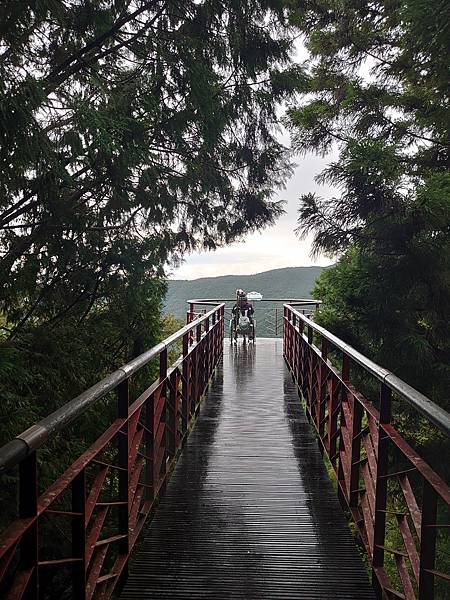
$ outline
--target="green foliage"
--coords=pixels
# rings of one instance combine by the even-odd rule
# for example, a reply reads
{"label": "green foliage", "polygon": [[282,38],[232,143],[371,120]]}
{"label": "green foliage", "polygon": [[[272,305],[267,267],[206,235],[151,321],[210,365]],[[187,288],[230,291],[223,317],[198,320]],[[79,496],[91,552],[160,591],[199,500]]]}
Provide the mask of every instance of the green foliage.
{"label": "green foliage", "polygon": [[[290,16],[303,35],[311,55],[305,76],[309,78],[309,94],[287,114],[294,144],[299,152],[314,151],[324,155],[332,150],[339,155],[318,177],[319,182],[331,184],[338,192],[329,200],[309,192],[300,199],[298,233],[314,235],[314,250],[339,257],[337,264],[321,274],[313,294],[325,302],[317,317],[321,324],[443,406],[450,410],[450,193],[449,180],[450,116],[449,108],[450,4],[442,0],[376,0],[372,2],[318,0],[295,3]],[[448,463],[441,459],[449,453],[448,441],[404,402],[394,401],[395,424],[421,455],[447,480],[450,476]],[[354,382],[370,397],[377,395],[373,385],[352,365]],[[387,517],[387,547],[402,547],[397,524],[392,528]],[[443,572],[448,572],[448,537],[438,545],[438,562]],[[401,490],[389,490],[390,509],[403,510]],[[391,555],[384,564],[395,583],[398,573]],[[447,597],[440,579],[436,584],[436,597]],[[443,521],[448,520],[448,509],[439,512]],[[405,466],[395,463],[390,468],[398,470]],[[416,495],[422,494],[418,485]]]}
{"label": "green foliage", "polygon": [[449,4],[438,0],[426,3],[421,0],[361,3],[344,0],[338,3],[321,0],[313,3],[299,3],[290,16],[304,35],[310,54],[307,72],[310,93],[300,106],[291,109],[288,118],[297,150],[325,153],[332,148],[338,151],[338,158],[320,174],[317,181],[330,184],[341,193],[327,201],[312,193],[301,197],[298,231],[300,235],[314,234],[314,251],[341,256],[336,266],[323,273],[316,287],[316,294],[327,303],[321,313],[321,320],[339,335],[447,408],[450,394],[450,355],[448,309],[450,298],[450,211],[448,77],[449,36],[448,31]]}
{"label": "green foliage", "polygon": [[[139,291],[140,299],[133,288],[125,287],[94,308],[81,323],[75,319],[66,319],[56,327],[46,324],[29,325],[13,338],[4,337],[0,341],[0,355],[2,359],[2,376],[0,380],[0,392],[3,400],[0,423],[0,439],[4,443],[37,420],[46,416],[106,375],[159,341],[162,331],[159,314],[164,285],[156,281],[148,281],[141,284]],[[73,445],[80,448],[96,437],[109,418],[110,412],[102,402],[97,410],[92,410],[83,426],[78,425],[72,442],[69,435],[64,435],[64,446]],[[47,447],[40,456],[51,474],[58,471],[63,452],[61,448],[58,455],[53,455],[51,447]],[[154,373],[147,372],[135,380],[136,388],[145,384]]]}
{"label": "green foliage", "polygon": [[[231,275],[215,277],[208,277],[191,280],[168,280],[164,310],[185,321],[188,308],[187,300],[198,298],[227,298],[234,299],[236,289],[242,289],[248,292],[253,291],[259,291],[266,298],[311,298],[311,292],[317,278],[323,269],[319,267],[290,267],[292,268],[276,269],[250,275]],[[255,302],[254,307],[256,311],[257,327],[257,335],[261,337],[274,337],[274,327],[270,325],[269,316],[273,322],[275,316],[274,309],[278,308],[278,324],[277,337],[281,336],[282,326],[282,303]],[[233,300],[226,306],[232,308]]]}
{"label": "green foliage", "polygon": [[[0,445],[57,408],[125,362],[156,343],[179,323],[160,317],[166,266],[193,248],[215,248],[274,221],[283,205],[270,199],[272,191],[283,182],[290,169],[283,147],[275,140],[276,104],[290,95],[301,78],[300,70],[290,68],[290,38],[284,12],[279,0],[228,2],[105,0],[28,0],[3,3],[0,20],[0,379]],[[39,453],[41,489],[56,478],[105,428],[114,413],[116,399],[111,395],[101,400],[62,435],[53,437]],[[154,363],[132,378],[133,398],[157,376]],[[15,499],[14,477],[9,475],[1,483],[2,507],[12,508]],[[2,511],[1,520],[12,516]]]}
{"label": "green foliage", "polygon": [[[170,313],[166,313],[163,317],[162,322],[162,330],[164,339],[168,337],[176,332],[186,325],[186,320],[180,319]],[[175,343],[169,348],[168,357],[168,362],[169,366],[173,364],[182,354],[182,340]]]}
{"label": "green foliage", "polygon": [[132,277],[137,268],[151,277],[161,276],[163,264],[196,247],[214,248],[272,222],[281,211],[281,203],[269,200],[273,188],[281,184],[290,169],[282,148],[275,138],[276,103],[291,94],[301,79],[301,70],[289,66],[290,35],[280,1],[250,0],[238,3],[196,2],[154,2],[114,1],[56,2],[48,1],[5,4],[0,29],[3,50],[0,62],[0,250],[0,306],[12,327],[20,329],[30,318],[54,319],[86,310],[115,286],[119,274]]}
{"label": "green foliage", "polygon": [[436,253],[432,265],[418,272],[416,267],[417,263],[409,257],[385,256],[360,252],[357,248],[351,247],[335,266],[323,272],[319,278],[313,293],[315,297],[323,299],[324,305],[320,312],[320,322],[355,347],[391,370],[445,408],[449,410],[448,393],[450,382],[448,327],[445,317],[450,297],[450,287],[442,288],[441,281],[443,269],[448,268],[448,255]]}
{"label": "green foliage", "polygon": [[[161,302],[165,292],[165,285],[155,279],[136,283],[136,287],[125,285],[119,287],[108,297],[97,303],[82,320],[70,317],[53,324],[30,322],[12,337],[4,335],[0,340],[0,393],[3,401],[0,410],[0,444],[5,443],[37,421],[43,418],[116,369],[159,341],[165,332],[160,318]],[[38,451],[40,490],[44,489],[58,478],[71,463],[77,457],[111,424],[116,415],[117,398],[114,392],[99,401],[59,435],[55,435]],[[0,520],[0,530],[15,516],[17,475],[14,471],[2,476],[0,488],[0,502],[3,508]],[[131,379],[131,394],[134,399],[158,376],[158,365],[150,364]],[[49,537],[47,551],[51,555],[61,542],[59,537]]]}
{"label": "green foliage", "polygon": [[133,0],[27,1],[5,3],[0,21],[0,307],[3,331],[1,341],[4,408],[0,443],[38,417],[46,414],[117,365],[156,342],[160,333],[159,310],[165,266],[195,247],[215,248],[271,222],[282,212],[281,203],[270,200],[272,189],[282,183],[290,168],[281,145],[274,138],[277,102],[289,96],[301,78],[300,69],[291,68],[289,29],[280,2],[253,0],[238,3],[153,1],[137,3]]}

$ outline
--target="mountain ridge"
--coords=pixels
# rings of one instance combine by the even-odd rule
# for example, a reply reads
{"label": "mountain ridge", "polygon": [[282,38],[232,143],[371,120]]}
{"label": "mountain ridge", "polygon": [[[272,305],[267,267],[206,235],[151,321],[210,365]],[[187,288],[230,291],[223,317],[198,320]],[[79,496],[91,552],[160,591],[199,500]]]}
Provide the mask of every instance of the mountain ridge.
{"label": "mountain ridge", "polygon": [[263,298],[309,298],[317,278],[326,267],[310,266],[308,267],[291,267],[279,268],[247,275],[222,275],[214,277],[203,277],[189,280],[185,279],[177,279],[167,280],[168,288],[166,296],[164,311],[184,320],[186,315],[187,305],[187,300],[198,298],[234,298],[236,289],[241,288],[248,292],[257,291],[263,294]]}
{"label": "mountain ridge", "polygon": [[270,273],[275,274],[275,273],[291,271],[304,270],[318,270],[316,269],[322,270],[330,267],[312,266],[300,266],[298,267],[281,267],[276,269],[272,269],[265,271],[259,271],[255,273],[243,274],[229,274],[225,275],[211,276],[201,277],[193,279],[169,279],[168,282],[197,282],[214,279],[215,280],[230,278],[246,278],[253,277]]}

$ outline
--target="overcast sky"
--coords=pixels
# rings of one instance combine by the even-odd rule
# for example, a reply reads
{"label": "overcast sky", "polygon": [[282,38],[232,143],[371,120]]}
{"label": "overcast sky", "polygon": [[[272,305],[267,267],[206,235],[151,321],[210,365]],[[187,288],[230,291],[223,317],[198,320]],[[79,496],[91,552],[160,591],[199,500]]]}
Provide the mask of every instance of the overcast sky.
{"label": "overcast sky", "polygon": [[[181,266],[173,270],[171,278],[182,279],[192,279],[203,277],[233,274],[250,274],[277,268],[296,266],[325,265],[331,264],[332,260],[322,255],[313,260],[310,255],[311,249],[311,240],[299,240],[294,233],[297,219],[298,201],[300,195],[307,192],[316,191],[323,196],[329,196],[333,193],[331,189],[317,184],[313,179],[330,160],[330,157],[324,159],[313,155],[295,158],[297,166],[285,189],[278,192],[277,196],[286,200],[285,213],[274,226],[249,235],[243,241],[212,252],[202,252],[189,255]],[[284,143],[288,139],[283,135]]]}
{"label": "overcast sky", "polygon": [[[172,270],[171,278],[186,279],[233,274],[251,274],[278,268],[295,266],[330,265],[333,261],[323,256],[312,259],[310,255],[311,249],[311,240],[300,240],[294,233],[297,223],[298,198],[304,193],[315,191],[325,198],[333,195],[333,190],[325,186],[320,186],[313,180],[333,157],[322,158],[311,154],[303,157],[294,157],[296,168],[285,189],[280,190],[274,198],[286,200],[286,213],[271,227],[247,236],[243,242],[233,244],[213,252],[201,252],[188,255],[181,266]],[[307,57],[307,53],[300,40],[297,40],[294,60],[301,62]],[[284,129],[280,134],[280,140],[285,146],[290,147],[289,133]]]}

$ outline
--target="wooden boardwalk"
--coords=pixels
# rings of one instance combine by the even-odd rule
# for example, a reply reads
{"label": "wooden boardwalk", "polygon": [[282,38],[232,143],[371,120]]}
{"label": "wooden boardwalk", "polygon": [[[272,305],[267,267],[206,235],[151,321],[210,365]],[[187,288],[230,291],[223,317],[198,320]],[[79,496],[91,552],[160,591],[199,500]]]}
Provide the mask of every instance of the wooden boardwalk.
{"label": "wooden boardwalk", "polygon": [[231,347],[226,343],[224,357],[194,430],[189,438],[169,483],[164,497],[139,549],[131,563],[130,575],[121,596],[122,600],[149,599],[233,599],[374,600],[374,595],[357,549],[353,541],[314,438],[283,360],[281,340],[258,339],[256,345]]}

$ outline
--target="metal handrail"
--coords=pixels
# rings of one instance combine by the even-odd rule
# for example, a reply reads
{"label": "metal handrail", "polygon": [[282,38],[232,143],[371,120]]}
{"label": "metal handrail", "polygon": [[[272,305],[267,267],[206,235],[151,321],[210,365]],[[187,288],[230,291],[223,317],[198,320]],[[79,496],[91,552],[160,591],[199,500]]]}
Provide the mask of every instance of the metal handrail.
{"label": "metal handrail", "polygon": [[[322,301],[313,299],[276,298],[275,298],[262,298],[261,300],[257,300],[256,303],[263,302],[280,302],[287,303],[292,306],[305,304],[306,305],[318,305],[322,304]],[[230,302],[236,302],[236,297],[231,298],[209,299],[193,299],[185,301],[188,304],[206,304]]]}
{"label": "metal handrail", "polygon": [[215,304],[214,308],[185,326],[164,340],[104,378],[61,407],[20,434],[0,448],[0,473],[17,465],[25,458],[44,444],[50,436],[63,430],[109,392],[116,388],[119,384],[143,367],[174,343],[206,321],[220,308],[222,304]]}
{"label": "metal handrail", "polygon": [[305,323],[306,325],[326,339],[337,348],[342,351],[354,361],[360,365],[368,372],[386,385],[420,413],[428,419],[445,435],[450,436],[450,414],[427,397],[402,380],[390,371],[380,366],[365,356],[333,334],[304,315],[294,308],[292,304],[283,305]]}

